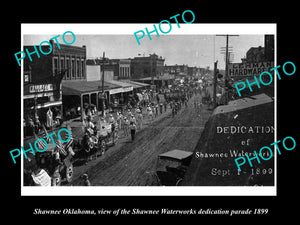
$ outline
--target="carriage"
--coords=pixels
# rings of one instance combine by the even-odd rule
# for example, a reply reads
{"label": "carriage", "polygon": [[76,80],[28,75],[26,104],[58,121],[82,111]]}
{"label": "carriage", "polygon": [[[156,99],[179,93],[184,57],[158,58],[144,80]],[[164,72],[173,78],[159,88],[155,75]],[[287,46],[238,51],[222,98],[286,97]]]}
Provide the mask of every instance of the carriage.
{"label": "carriage", "polygon": [[84,134],[83,138],[81,142],[81,149],[82,149],[89,155],[93,155],[94,153],[97,157],[100,151],[100,155],[103,155],[109,146],[114,146],[118,139],[118,130],[116,125],[104,122],[102,122],[99,131],[95,125],[95,129],[90,128],[86,128]]}
{"label": "carriage", "polygon": [[169,186],[178,186],[182,180],[191,161],[193,153],[191,152],[175,149],[177,150],[173,150],[160,154],[157,161],[155,174],[156,182],[158,185]]}

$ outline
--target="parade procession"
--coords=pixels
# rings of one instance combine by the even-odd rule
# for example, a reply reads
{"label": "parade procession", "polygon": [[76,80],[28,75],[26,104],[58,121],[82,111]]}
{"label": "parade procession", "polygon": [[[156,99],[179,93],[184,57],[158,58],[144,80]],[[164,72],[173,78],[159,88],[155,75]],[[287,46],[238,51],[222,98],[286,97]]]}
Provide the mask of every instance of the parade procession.
{"label": "parade procession", "polygon": [[[232,41],[233,50],[227,48],[225,62],[222,57],[217,61],[208,56],[203,60],[201,51],[208,54],[211,50],[198,50],[196,54],[191,53],[195,46],[185,46],[190,51],[179,53],[166,50],[161,53],[148,52],[148,53],[134,51],[124,54],[122,49],[110,50],[116,41],[127,40],[125,35],[118,37],[95,35],[73,35],[73,43],[65,37],[64,44],[52,39],[46,42],[52,45],[40,45],[41,52],[49,52],[34,59],[35,46],[31,44],[31,35],[24,36],[24,43],[29,57],[23,57],[23,150],[23,186],[176,186],[273,185],[274,167],[272,160],[257,166],[262,170],[267,172],[259,177],[252,172],[258,168],[245,167],[245,172],[239,174],[230,153],[250,152],[251,148],[269,143],[274,135],[274,85],[244,91],[241,98],[234,88],[234,84],[254,76],[246,73],[241,75],[228,73],[233,64],[237,68],[239,59],[233,60],[233,51],[241,51],[237,43]],[[260,41],[257,46],[249,46],[248,41],[251,37],[236,36],[244,43],[243,57],[240,64],[257,64],[265,62],[274,65],[274,35],[257,35]],[[228,132],[229,128],[259,126],[266,132]],[[207,40],[216,40],[224,46],[224,38],[211,39],[212,35],[202,35],[199,42],[199,46],[208,45]],[[175,37],[169,40],[173,47],[177,46],[182,37]],[[181,54],[182,61],[175,61],[173,54]],[[189,38],[197,38],[201,35],[191,35]],[[143,45],[147,50],[147,43],[143,41]],[[150,45],[155,45],[156,41],[151,41]],[[193,61],[194,54],[198,57]],[[46,48],[51,46],[51,52]]]}

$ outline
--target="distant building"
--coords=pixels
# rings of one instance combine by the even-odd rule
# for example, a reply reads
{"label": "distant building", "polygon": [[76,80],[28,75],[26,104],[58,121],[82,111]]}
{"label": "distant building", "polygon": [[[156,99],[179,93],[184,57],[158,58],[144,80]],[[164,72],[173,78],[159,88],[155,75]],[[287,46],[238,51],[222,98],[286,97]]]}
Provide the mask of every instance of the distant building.
{"label": "distant building", "polygon": [[258,47],[252,47],[247,51],[246,56],[246,62],[249,63],[261,62],[265,61],[265,48],[260,46]]}
{"label": "distant building", "polygon": [[[131,77],[131,70],[130,66],[131,64],[131,60],[129,59],[108,59],[108,58],[104,60],[104,70],[107,71],[113,71],[115,77],[114,77],[116,80],[121,79],[130,79]],[[95,59],[88,59],[87,61],[87,65],[99,65],[101,66],[101,70],[103,70],[102,66],[103,62],[103,59],[97,58]]]}
{"label": "distant building", "polygon": [[193,77],[197,76],[197,71],[198,73],[197,67],[188,67],[188,76]]}
{"label": "distant building", "polygon": [[155,54],[151,54],[147,57],[134,57],[131,61],[131,76],[133,79],[137,79],[149,77],[156,77],[163,76],[164,72],[164,63],[165,59],[162,58],[162,57]]}
{"label": "distant building", "polygon": [[174,64],[176,65],[165,65],[165,71],[166,71],[170,74],[175,75],[177,77],[184,77],[188,75],[188,65],[182,64],[184,65],[180,65]]}
{"label": "distant building", "polygon": [[247,51],[246,56],[246,57],[241,59],[243,63],[247,63],[266,62],[274,62],[274,35],[265,35],[264,38],[264,47],[258,46],[260,47],[252,47]]}

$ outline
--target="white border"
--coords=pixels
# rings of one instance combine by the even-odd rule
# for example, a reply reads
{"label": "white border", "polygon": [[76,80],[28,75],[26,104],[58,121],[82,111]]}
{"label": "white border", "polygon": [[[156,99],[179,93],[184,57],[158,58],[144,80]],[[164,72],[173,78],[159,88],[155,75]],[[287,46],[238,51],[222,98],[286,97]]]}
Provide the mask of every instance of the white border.
{"label": "white border", "polygon": [[[151,31],[154,25],[150,23],[142,24],[87,24],[83,23],[79,24],[59,24],[61,23],[53,24],[31,24],[27,23],[25,24],[21,24],[21,35],[32,34],[46,35],[53,34],[62,34],[67,31],[72,31],[75,35],[80,34],[130,34],[134,35],[134,32],[141,30],[145,30],[146,27]],[[179,29],[176,23],[172,23],[172,29],[169,33],[163,35],[171,35],[202,34],[202,35],[209,34],[253,34],[276,34],[276,23],[260,23],[255,24],[245,23],[241,24],[234,23],[230,24],[199,24],[195,23],[191,24],[181,24]],[[159,26],[155,23],[156,27]]]}
{"label": "white border", "polygon": [[172,187],[166,186],[55,186],[48,187],[28,186],[24,186],[22,189],[21,195],[32,196],[101,196],[276,196],[275,187],[259,186],[242,186],[244,187],[236,186],[170,186]]}
{"label": "white border", "polygon": [[[88,187],[74,186],[50,187],[39,187],[23,186],[23,157],[21,157],[21,195],[24,196],[277,196],[277,152],[275,151],[275,171],[274,175],[275,181],[275,185],[262,187],[256,186],[190,186],[179,187],[133,186],[92,186]],[[21,24],[21,51],[23,48],[23,35],[30,34],[42,35],[57,34],[62,34],[67,31],[71,31],[75,34],[133,34],[139,30],[143,30],[147,27],[153,27],[153,24],[71,24],[62,24],[58,23],[54,24],[30,24]],[[180,28],[177,27],[176,23],[172,24],[172,30],[168,35],[206,34],[238,34],[242,35],[251,34],[275,34],[274,45],[275,61],[273,66],[277,66],[277,27],[275,23],[262,24],[258,23],[250,24],[185,24],[180,24]],[[23,127],[23,61],[21,67],[21,127]],[[275,125],[275,141],[277,141],[277,79],[275,79]],[[23,147],[23,129],[21,129],[21,144]]]}

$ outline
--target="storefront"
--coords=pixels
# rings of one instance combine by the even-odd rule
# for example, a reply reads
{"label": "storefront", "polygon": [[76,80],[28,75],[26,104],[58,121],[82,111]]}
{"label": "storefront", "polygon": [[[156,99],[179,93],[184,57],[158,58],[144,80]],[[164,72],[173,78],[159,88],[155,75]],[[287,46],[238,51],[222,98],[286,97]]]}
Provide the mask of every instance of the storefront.
{"label": "storefront", "polygon": [[123,105],[127,103],[128,101],[129,96],[133,94],[133,89],[132,85],[125,82],[120,81],[116,80],[109,80],[108,83],[119,86],[119,88],[116,88],[109,90],[109,96],[110,94],[109,101],[110,105],[113,107],[117,105]]}
{"label": "storefront", "polygon": [[172,75],[164,74],[164,75],[157,77],[149,77],[137,79],[135,79],[133,80],[140,83],[151,84],[152,84],[153,81],[153,85],[154,85],[158,88],[168,87],[168,85],[170,85],[174,83],[175,77]]}
{"label": "storefront", "polygon": [[65,82],[63,80],[62,86],[62,90],[64,110],[64,117],[67,119],[83,115],[82,113],[84,109],[90,108],[94,108],[98,111],[108,110],[111,100],[112,95],[120,93],[125,90],[119,85],[107,82],[104,82],[103,91],[104,89],[104,96],[102,93],[102,81],[89,81],[81,80],[83,81]]}
{"label": "storefront", "polygon": [[130,80],[125,79],[123,80],[119,80],[119,81],[129,84],[133,87],[133,93],[141,92],[142,91],[150,88],[150,84],[138,82]]}
{"label": "storefront", "polygon": [[24,132],[24,136],[32,136],[34,131],[37,133],[43,126],[48,130],[60,124],[62,117],[62,110],[63,112],[62,103],[62,93],[60,89],[56,90],[52,83],[46,84],[28,84],[24,86],[23,105]]}

